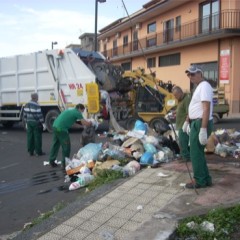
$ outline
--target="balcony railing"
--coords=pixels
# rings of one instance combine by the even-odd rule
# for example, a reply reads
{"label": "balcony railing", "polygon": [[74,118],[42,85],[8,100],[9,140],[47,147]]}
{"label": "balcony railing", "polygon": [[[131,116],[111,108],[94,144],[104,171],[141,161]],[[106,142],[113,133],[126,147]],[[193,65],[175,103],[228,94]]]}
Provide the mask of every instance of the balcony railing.
{"label": "balcony railing", "polygon": [[168,29],[163,32],[156,33],[155,35],[151,35],[151,37],[147,37],[140,39],[137,41],[129,42],[127,45],[125,42],[124,46],[119,46],[109,50],[102,52],[106,57],[117,57],[132,54],[130,53],[135,53],[142,49],[151,49],[152,47],[163,46],[168,45],[168,44],[190,39],[201,36],[207,35],[218,32],[225,29],[236,29],[240,31],[240,10],[227,10],[217,14],[212,15],[208,17],[192,21],[177,27]]}

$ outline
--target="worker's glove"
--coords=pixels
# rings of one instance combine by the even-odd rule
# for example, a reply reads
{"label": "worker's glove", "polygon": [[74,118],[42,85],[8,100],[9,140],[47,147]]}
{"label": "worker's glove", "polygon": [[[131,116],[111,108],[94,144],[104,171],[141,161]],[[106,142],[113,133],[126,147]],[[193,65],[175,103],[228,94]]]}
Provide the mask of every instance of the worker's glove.
{"label": "worker's glove", "polygon": [[47,128],[45,123],[42,124],[43,128],[43,131],[46,131]]}
{"label": "worker's glove", "polygon": [[88,121],[90,121],[92,125],[95,129],[96,130],[97,129],[99,124],[98,123],[95,119],[88,119]]}
{"label": "worker's glove", "polygon": [[207,129],[205,128],[201,128],[199,134],[199,141],[201,145],[206,145],[207,143],[208,138],[207,135]]}
{"label": "worker's glove", "polygon": [[[190,127],[189,122],[185,121],[182,127],[183,132],[187,133],[189,127],[190,130]],[[189,132],[190,132],[190,131],[189,130]]]}
{"label": "worker's glove", "polygon": [[190,134],[190,129],[191,131],[190,124],[188,124],[187,128],[187,132],[186,132],[189,136]]}

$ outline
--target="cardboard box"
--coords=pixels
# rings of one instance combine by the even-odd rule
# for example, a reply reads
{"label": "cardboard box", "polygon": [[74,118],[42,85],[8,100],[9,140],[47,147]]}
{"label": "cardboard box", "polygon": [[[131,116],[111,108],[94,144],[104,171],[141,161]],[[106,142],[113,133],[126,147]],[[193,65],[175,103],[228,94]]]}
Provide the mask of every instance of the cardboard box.
{"label": "cardboard box", "polygon": [[67,175],[70,175],[80,172],[80,170],[83,166],[82,165],[75,168],[71,169],[70,169],[66,171]]}

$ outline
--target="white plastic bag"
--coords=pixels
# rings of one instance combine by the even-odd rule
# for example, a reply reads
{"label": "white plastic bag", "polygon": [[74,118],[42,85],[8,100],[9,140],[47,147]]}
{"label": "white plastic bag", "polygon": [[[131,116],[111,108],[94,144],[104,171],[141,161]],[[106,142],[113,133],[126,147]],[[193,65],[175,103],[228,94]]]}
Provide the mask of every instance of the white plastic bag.
{"label": "white plastic bag", "polygon": [[70,192],[71,190],[75,190],[81,187],[83,187],[90,183],[94,178],[94,176],[90,174],[81,174],[79,175],[78,176],[78,180],[75,182],[71,183],[71,184],[69,187]]}

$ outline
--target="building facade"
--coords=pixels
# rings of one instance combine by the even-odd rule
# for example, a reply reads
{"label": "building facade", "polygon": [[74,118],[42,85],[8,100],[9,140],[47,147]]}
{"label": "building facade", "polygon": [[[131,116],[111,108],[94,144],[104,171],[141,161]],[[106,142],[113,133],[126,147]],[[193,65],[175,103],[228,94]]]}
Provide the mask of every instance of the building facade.
{"label": "building facade", "polygon": [[170,81],[174,84],[181,86],[185,90],[191,90],[190,82],[185,73],[185,71],[190,64],[199,64],[203,69],[205,78],[211,82],[213,87],[220,87],[224,89],[225,93],[225,97],[230,106],[230,113],[239,113],[240,107],[240,16],[240,0],[235,0],[152,0],[143,5],[143,8],[128,17],[117,20],[99,31],[100,33],[98,38],[100,50],[112,63],[122,65],[125,70],[133,70],[139,68],[144,68],[147,73],[154,72],[159,80],[166,82]]}
{"label": "building facade", "polygon": [[94,40],[95,34],[93,33],[85,33],[79,36],[79,37],[81,44],[81,49],[89,51],[94,51]]}

